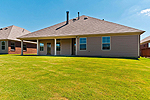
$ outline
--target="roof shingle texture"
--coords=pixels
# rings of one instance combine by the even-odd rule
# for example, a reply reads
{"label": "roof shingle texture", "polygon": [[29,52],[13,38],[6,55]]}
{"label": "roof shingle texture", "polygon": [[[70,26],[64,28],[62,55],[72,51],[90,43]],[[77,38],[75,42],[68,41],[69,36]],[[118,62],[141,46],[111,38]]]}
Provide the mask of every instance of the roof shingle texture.
{"label": "roof shingle texture", "polygon": [[[137,29],[125,26],[110,22],[106,21],[91,17],[83,15],[82,17],[81,15],[79,20],[76,18],[78,20],[74,21],[72,20],[74,19],[69,20],[69,24],[66,25],[66,21],[49,27],[33,32],[26,35],[24,35],[18,38],[25,38],[42,37],[51,37],[64,36],[68,36],[83,35],[102,34],[115,33],[119,33],[136,32],[142,32],[140,33],[144,32],[144,31]],[[85,17],[89,18],[85,20],[84,19]]]}
{"label": "roof shingle texture", "polygon": [[0,40],[6,40],[4,39],[13,40],[19,40],[20,42],[20,40],[16,38],[18,37],[29,33],[31,32],[27,30],[13,25],[11,26],[9,26],[1,29],[0,32]]}
{"label": "roof shingle texture", "polygon": [[145,38],[140,41],[141,44],[148,42],[150,42],[150,36],[149,36]]}

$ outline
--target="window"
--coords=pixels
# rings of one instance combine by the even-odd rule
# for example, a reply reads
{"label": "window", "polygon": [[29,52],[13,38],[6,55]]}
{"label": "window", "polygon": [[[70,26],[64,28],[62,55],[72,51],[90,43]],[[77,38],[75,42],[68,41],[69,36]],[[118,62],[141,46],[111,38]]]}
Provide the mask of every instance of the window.
{"label": "window", "polygon": [[150,43],[148,43],[148,48],[150,48]]}
{"label": "window", "polygon": [[57,39],[56,44],[56,51],[60,51],[60,39]]}
{"label": "window", "polygon": [[44,51],[44,43],[40,43],[40,51]]}
{"label": "window", "polygon": [[86,50],[86,46],[87,40],[86,39],[88,38],[80,38],[80,50]]}
{"label": "window", "polygon": [[106,37],[102,37],[102,50],[110,50],[110,36]]}
{"label": "window", "polygon": [[1,41],[2,46],[2,50],[5,50],[5,41]]}
{"label": "window", "polygon": [[27,50],[26,45],[26,43],[24,43],[23,46],[23,50],[26,51]]}
{"label": "window", "polygon": [[15,51],[15,42],[11,42],[11,50]]}

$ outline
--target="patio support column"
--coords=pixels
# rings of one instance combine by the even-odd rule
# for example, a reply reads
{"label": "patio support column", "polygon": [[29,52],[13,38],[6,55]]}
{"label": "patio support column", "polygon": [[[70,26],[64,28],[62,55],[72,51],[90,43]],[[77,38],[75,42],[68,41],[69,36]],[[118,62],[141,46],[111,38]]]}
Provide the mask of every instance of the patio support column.
{"label": "patio support column", "polygon": [[21,40],[21,55],[23,55],[23,40]]}
{"label": "patio support column", "polygon": [[37,38],[37,55],[39,55],[39,40]]}
{"label": "patio support column", "polygon": [[77,48],[78,46],[77,43],[78,45],[77,40],[77,36],[76,39],[76,56],[77,54]]}
{"label": "patio support column", "polygon": [[56,55],[56,37],[54,40],[54,55]]}

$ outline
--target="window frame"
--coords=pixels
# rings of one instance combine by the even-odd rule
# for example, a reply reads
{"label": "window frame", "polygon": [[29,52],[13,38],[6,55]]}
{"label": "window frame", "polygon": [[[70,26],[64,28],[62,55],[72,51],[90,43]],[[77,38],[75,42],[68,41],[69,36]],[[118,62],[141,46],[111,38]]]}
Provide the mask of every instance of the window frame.
{"label": "window frame", "polygon": [[[1,41],[1,50],[4,51],[6,50],[6,46],[6,41],[5,41]],[[4,46],[3,44],[2,46],[2,42],[4,42],[5,44]],[[5,49],[2,49],[3,46],[5,47]]]}
{"label": "window frame", "polygon": [[[87,37],[80,37],[79,40],[79,51],[86,51],[87,49]],[[86,45],[86,50],[81,50],[80,48],[80,44],[85,44],[85,43],[80,43],[80,38],[86,38]]]}
{"label": "window frame", "polygon": [[[102,36],[101,39],[101,50],[104,51],[110,51],[111,49],[111,36]],[[103,44],[109,44],[107,43],[103,43],[103,37],[110,37],[110,44],[109,42],[110,46],[110,49],[108,50],[103,50]]]}
{"label": "window frame", "polygon": [[148,48],[150,48],[150,41],[148,44]]}
{"label": "window frame", "polygon": [[[44,47],[44,43],[39,43],[42,44],[43,44],[43,46],[42,46],[40,44],[40,48],[39,48],[42,53],[44,51]],[[41,50],[41,46],[42,47],[43,47],[43,50]]]}
{"label": "window frame", "polygon": [[[25,43],[23,43],[23,51],[27,51],[27,44]],[[26,50],[24,50],[24,44],[26,46]]]}
{"label": "window frame", "polygon": [[12,49],[12,45],[10,43],[11,51],[15,51],[15,46],[16,48],[15,41],[11,41],[11,43],[14,43],[14,49]]}
{"label": "window frame", "polygon": [[[62,40],[58,39],[56,41],[56,52],[60,52],[61,52],[61,41]],[[60,46],[57,46],[57,43],[60,42]],[[60,47],[60,50],[58,51],[57,48],[58,47]]]}

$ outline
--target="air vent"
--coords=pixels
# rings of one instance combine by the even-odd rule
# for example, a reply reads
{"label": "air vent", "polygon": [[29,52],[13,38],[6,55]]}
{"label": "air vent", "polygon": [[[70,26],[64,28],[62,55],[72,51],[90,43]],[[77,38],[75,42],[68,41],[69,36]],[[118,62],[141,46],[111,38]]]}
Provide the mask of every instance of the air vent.
{"label": "air vent", "polygon": [[8,28],[5,28],[6,31]]}
{"label": "air vent", "polygon": [[73,22],[77,21],[75,20],[77,19],[73,19]]}
{"label": "air vent", "polygon": [[84,17],[84,20],[88,19],[88,17]]}

